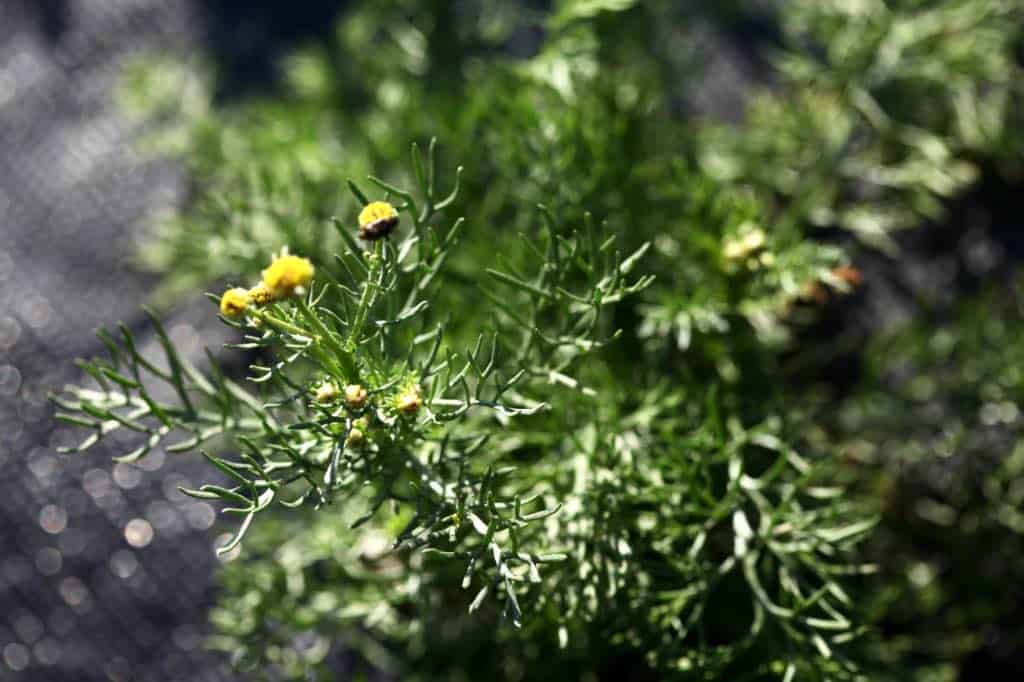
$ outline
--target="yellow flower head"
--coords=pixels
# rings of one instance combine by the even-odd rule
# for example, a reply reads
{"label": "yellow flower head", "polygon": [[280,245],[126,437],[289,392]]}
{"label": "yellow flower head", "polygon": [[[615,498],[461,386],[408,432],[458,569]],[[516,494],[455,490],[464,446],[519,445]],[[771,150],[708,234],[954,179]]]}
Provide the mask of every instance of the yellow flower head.
{"label": "yellow flower head", "polygon": [[356,384],[350,384],[345,387],[344,392],[345,401],[347,406],[352,409],[358,409],[363,407],[367,403],[368,397],[368,392],[363,386]]}
{"label": "yellow flower head", "polygon": [[293,295],[300,289],[307,287],[313,278],[314,267],[308,259],[292,255],[284,255],[275,259],[269,267],[262,272],[262,284],[274,299],[283,298]]}
{"label": "yellow flower head", "polygon": [[368,204],[363,208],[358,217],[359,225],[359,238],[366,240],[375,240],[388,235],[398,223],[399,218],[396,209],[389,202],[377,201]]}
{"label": "yellow flower head", "polygon": [[226,290],[220,300],[220,313],[226,317],[233,318],[241,316],[246,312],[250,301],[248,291],[243,288],[237,287]]}
{"label": "yellow flower head", "polygon": [[248,293],[250,300],[253,304],[260,305],[265,305],[273,301],[275,297],[267,286],[261,282],[249,290]]}
{"label": "yellow flower head", "polygon": [[422,400],[419,387],[416,385],[411,385],[400,393],[395,400],[395,408],[402,414],[406,416],[412,416],[416,414],[422,405]]}

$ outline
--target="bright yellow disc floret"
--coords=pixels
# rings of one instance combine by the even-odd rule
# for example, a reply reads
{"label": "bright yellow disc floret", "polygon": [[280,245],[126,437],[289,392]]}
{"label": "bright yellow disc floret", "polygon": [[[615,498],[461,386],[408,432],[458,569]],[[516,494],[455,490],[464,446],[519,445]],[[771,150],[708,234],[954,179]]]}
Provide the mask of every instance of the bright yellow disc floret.
{"label": "bright yellow disc floret", "polygon": [[220,300],[220,311],[225,317],[234,318],[243,315],[247,309],[250,301],[249,296],[249,292],[243,288],[237,287],[225,291]]}
{"label": "bright yellow disc floret", "polygon": [[359,223],[362,228],[373,221],[397,218],[398,215],[396,209],[390,203],[382,201],[376,201],[368,204],[363,208],[359,215]]}
{"label": "bright yellow disc floret", "polygon": [[260,305],[266,305],[274,300],[274,296],[268,287],[261,282],[251,288],[248,292],[250,300],[253,304]]}
{"label": "bright yellow disc floret", "polygon": [[293,295],[297,289],[308,287],[313,277],[314,267],[308,259],[292,255],[285,255],[278,258],[266,269],[262,273],[262,283],[274,299],[287,297]]}

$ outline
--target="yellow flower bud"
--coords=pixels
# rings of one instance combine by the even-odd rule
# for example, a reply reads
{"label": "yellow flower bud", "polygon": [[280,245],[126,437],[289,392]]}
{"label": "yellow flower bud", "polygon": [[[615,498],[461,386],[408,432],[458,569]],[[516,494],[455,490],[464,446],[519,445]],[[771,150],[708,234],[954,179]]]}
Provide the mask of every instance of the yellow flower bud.
{"label": "yellow flower bud", "polygon": [[351,447],[358,446],[364,443],[367,438],[367,432],[369,428],[369,420],[363,417],[352,420],[348,435],[344,445]]}
{"label": "yellow flower bud", "polygon": [[739,227],[740,234],[726,240],[723,246],[723,256],[729,261],[740,261],[764,247],[766,242],[766,234],[762,229],[751,224],[747,223]]}
{"label": "yellow flower bud", "polygon": [[742,242],[743,246],[747,252],[752,252],[757,250],[764,246],[766,239],[764,231],[759,228],[754,228],[743,236]]}
{"label": "yellow flower bud", "polygon": [[359,225],[359,238],[366,240],[375,240],[388,235],[398,223],[399,217],[396,209],[389,202],[377,201],[368,204],[363,208],[358,217]]}
{"label": "yellow flower bud", "polygon": [[353,425],[349,432],[345,442],[345,445],[349,447],[355,447],[360,445],[366,440],[366,435],[364,431],[358,428]]}
{"label": "yellow flower bud", "polygon": [[356,384],[352,384],[345,387],[344,392],[345,401],[347,406],[352,409],[359,409],[366,405],[368,398],[368,392],[363,386]]}
{"label": "yellow flower bud", "polygon": [[237,287],[226,290],[220,300],[220,313],[226,317],[236,318],[242,315],[246,312],[250,301],[248,291],[243,288]]}
{"label": "yellow flower bud", "polygon": [[317,388],[315,394],[315,398],[318,403],[324,404],[332,402],[336,399],[339,393],[337,386],[332,381],[326,381]]}
{"label": "yellow flower bud", "polygon": [[262,283],[273,298],[283,298],[293,295],[300,289],[307,287],[313,279],[314,267],[308,259],[292,255],[285,255],[275,259],[269,267],[262,272]]}

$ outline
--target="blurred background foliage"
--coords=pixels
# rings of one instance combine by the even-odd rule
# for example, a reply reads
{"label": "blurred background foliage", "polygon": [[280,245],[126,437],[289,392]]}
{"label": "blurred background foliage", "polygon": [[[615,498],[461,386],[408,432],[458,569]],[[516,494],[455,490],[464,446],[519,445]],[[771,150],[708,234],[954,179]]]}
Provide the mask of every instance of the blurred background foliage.
{"label": "blurred background foliage", "polygon": [[[584,578],[567,573],[538,598],[521,632],[500,627],[496,611],[465,615],[456,574],[418,570],[428,557],[413,558],[411,571],[368,561],[402,526],[401,512],[371,533],[356,533],[340,512],[279,514],[254,526],[241,557],[225,566],[212,643],[249,668],[323,680],[340,645],[361,652],[367,678],[388,672],[401,679],[911,679],[930,682],[1009,675],[1023,668],[1024,627],[1015,608],[1024,567],[1024,451],[1020,443],[1021,301],[1011,239],[1020,218],[987,202],[995,185],[1011,199],[1022,186],[1024,6],[1013,0],[791,0],[775,3],[567,0],[551,3],[405,1],[349,3],[327,35],[282,57],[274,91],[232,93],[215,58],[141,60],[127,72],[121,99],[143,124],[147,149],[182,160],[193,181],[192,200],[177,214],[158,217],[139,252],[142,264],[163,274],[156,298],[165,304],[218,283],[251,280],[282,244],[323,264],[343,245],[328,220],[357,212],[344,182],[370,174],[409,186],[408,143],[440,139],[442,176],[466,166],[456,210],[470,227],[435,302],[455,338],[471,339],[480,325],[479,265],[502,253],[511,262],[531,262],[522,237],[542,229],[534,204],[544,204],[558,222],[579,222],[588,211],[630,250],[652,243],[639,268],[658,279],[638,301],[615,307],[623,337],[583,372],[598,397],[567,420],[534,421],[502,436],[509,453],[527,443],[565,454],[578,451],[601,474],[569,521],[605,524],[602,579],[628,571],[618,596],[604,583],[601,609],[573,603],[588,596]],[[779,531],[743,528],[742,510],[807,523],[811,536],[833,527],[867,541],[854,551],[840,532],[822,558],[850,576],[822,592],[846,609],[834,618],[850,636],[831,644],[782,617],[759,629],[768,597],[789,594],[785,566],[754,558],[747,574],[725,563],[745,556],[736,543]],[[764,78],[740,114],[723,118],[692,104],[709,73],[700,34],[707,25],[750,28],[762,46]],[[714,498],[735,462],[755,476],[777,472],[763,498],[727,499],[731,528],[694,497],[701,475]],[[933,236],[964,257],[953,264],[914,261],[914,248]],[[952,297],[921,294],[929,286],[950,286],[948,267],[964,273]],[[563,615],[586,610],[585,626],[567,641]],[[642,450],[649,464],[631,471],[617,456]]]}

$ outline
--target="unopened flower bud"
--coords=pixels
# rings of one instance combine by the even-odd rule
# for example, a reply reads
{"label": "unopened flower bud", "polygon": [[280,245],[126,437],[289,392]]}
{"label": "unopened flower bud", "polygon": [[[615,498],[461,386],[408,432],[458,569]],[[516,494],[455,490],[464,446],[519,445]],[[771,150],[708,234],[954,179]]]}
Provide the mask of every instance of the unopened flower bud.
{"label": "unopened flower bud", "polygon": [[368,400],[368,391],[362,386],[358,384],[350,384],[345,387],[344,392],[344,397],[346,405],[351,409],[360,409],[365,406]]}
{"label": "unopened flower bud", "polygon": [[765,232],[760,228],[750,224],[746,224],[740,227],[740,234],[730,238],[725,241],[722,252],[726,259],[732,261],[740,261],[764,247],[766,240]]}
{"label": "unopened flower bud", "polygon": [[369,420],[365,417],[361,417],[356,419],[352,420],[347,438],[345,442],[346,446],[354,447],[362,444],[366,441],[369,428]]}
{"label": "unopened flower bud", "polygon": [[317,388],[315,394],[315,398],[318,403],[325,404],[332,402],[338,397],[339,392],[337,386],[331,381],[326,381]]}
{"label": "unopened flower bud", "polygon": [[350,429],[345,441],[345,445],[349,447],[355,447],[360,445],[366,441],[366,433],[362,430],[354,427]]}
{"label": "unopened flower bud", "polygon": [[422,398],[420,394],[420,390],[418,386],[412,385],[401,392],[396,398],[395,405],[398,412],[406,416],[412,416],[416,414],[422,405]]}

